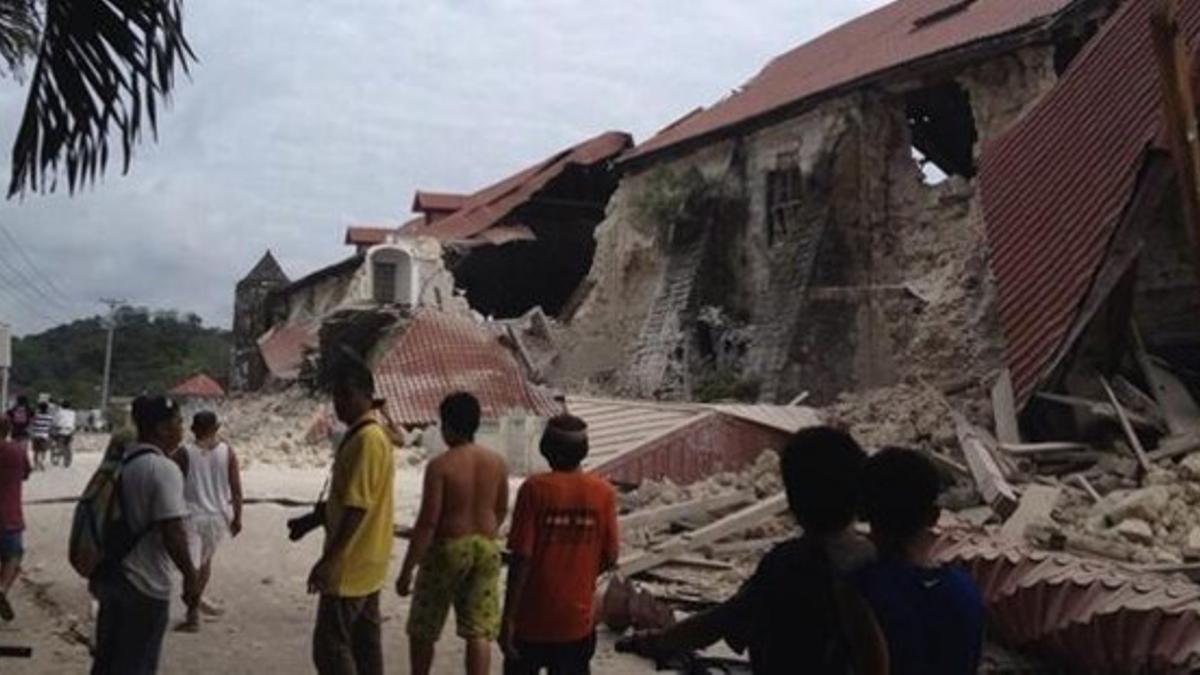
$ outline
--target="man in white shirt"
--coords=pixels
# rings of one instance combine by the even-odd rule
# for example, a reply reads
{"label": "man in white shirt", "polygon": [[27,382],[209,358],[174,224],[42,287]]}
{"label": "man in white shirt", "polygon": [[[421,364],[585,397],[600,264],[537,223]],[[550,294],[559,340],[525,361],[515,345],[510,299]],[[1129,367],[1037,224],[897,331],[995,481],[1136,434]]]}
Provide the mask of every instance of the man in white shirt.
{"label": "man in white shirt", "polygon": [[[70,466],[71,460],[71,445],[77,424],[77,416],[69,401],[64,400],[54,413],[52,432],[53,439],[60,451],[64,466]],[[54,455],[51,460],[54,461]]]}
{"label": "man in white shirt", "polygon": [[199,603],[198,575],[189,553],[185,522],[188,512],[183,493],[183,477],[179,468],[167,455],[177,449],[182,439],[182,423],[177,403],[164,397],[139,397],[132,405],[132,415],[138,434],[137,442],[126,449],[118,485],[123,515],[136,544],[113,571],[95,580],[94,590],[100,602],[92,675],[150,675],[156,672],[163,639],[169,618],[169,607],[172,590],[172,564],[183,574],[183,599],[190,608]]}

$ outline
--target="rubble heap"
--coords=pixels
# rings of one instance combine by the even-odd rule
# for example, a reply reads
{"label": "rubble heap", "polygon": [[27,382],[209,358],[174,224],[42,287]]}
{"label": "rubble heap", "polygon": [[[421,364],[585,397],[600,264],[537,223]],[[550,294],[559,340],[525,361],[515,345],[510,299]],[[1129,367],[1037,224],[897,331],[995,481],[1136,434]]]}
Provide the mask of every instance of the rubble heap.
{"label": "rubble heap", "polygon": [[326,432],[331,419],[328,404],[311,397],[301,387],[293,387],[277,394],[248,394],[231,397],[206,407],[216,412],[222,424],[221,435],[235,449],[244,468],[258,462],[297,467],[323,466],[329,463],[330,447]]}

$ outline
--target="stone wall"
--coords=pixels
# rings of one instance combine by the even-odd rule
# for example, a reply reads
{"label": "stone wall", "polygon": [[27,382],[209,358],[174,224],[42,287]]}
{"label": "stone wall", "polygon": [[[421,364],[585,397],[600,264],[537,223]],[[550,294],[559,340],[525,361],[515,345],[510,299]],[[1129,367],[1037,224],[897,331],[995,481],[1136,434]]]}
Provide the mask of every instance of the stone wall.
{"label": "stone wall", "polygon": [[[994,287],[988,273],[983,221],[972,180],[956,177],[931,186],[913,158],[904,91],[927,81],[876,91],[862,91],[826,103],[794,118],[626,174],[610,203],[607,217],[598,229],[598,248],[590,279],[593,289],[570,326],[572,348],[563,354],[560,383],[574,388],[627,395],[673,398],[720,395],[725,391],[783,402],[806,390],[820,404],[844,392],[913,381],[982,397],[1001,362],[1002,335],[994,310]],[[1010,125],[1054,83],[1051,50],[1037,47],[960,72],[955,81],[968,93],[980,145]],[[701,242],[700,247],[680,246],[670,224],[646,217],[664,175],[678,176],[696,173],[725,200],[741,206],[685,224],[702,230],[681,241]],[[795,227],[768,241],[767,176],[784,157],[800,165],[801,197]],[[686,284],[681,278],[693,260],[701,261]]]}

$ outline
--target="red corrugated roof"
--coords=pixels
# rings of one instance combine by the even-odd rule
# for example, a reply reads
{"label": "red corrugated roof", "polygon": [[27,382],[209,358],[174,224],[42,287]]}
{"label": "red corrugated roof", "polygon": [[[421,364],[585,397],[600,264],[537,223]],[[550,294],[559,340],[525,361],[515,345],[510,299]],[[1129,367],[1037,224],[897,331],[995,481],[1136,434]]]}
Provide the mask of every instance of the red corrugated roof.
{"label": "red corrugated roof", "polygon": [[523,413],[546,416],[562,412],[562,406],[549,391],[528,381],[522,368],[512,353],[498,340],[498,334],[471,318],[424,308],[419,311],[374,369],[378,393],[387,399],[388,412],[397,423],[408,425],[428,424],[437,420],[439,406],[444,397],[457,391],[470,392],[479,399],[485,418],[492,419],[511,413]]}
{"label": "red corrugated roof", "polygon": [[[960,0],[899,0],[842,25],[772,60],[765,68],[733,94],[706,109],[691,113],[633,149],[623,160],[646,156],[683,142],[707,136],[778,109],[864,79],[889,69],[981,40],[1034,26],[1066,9],[1075,0],[977,0],[966,4]],[[917,26],[924,19],[934,17],[953,6],[963,6],[960,11],[948,12],[944,18]]]}
{"label": "red corrugated roof", "polygon": [[274,328],[259,338],[258,343],[260,352],[272,376],[279,379],[292,380],[298,377],[305,353],[308,349],[316,349],[319,345],[319,322],[313,320],[301,319]]}
{"label": "red corrugated roof", "polygon": [[387,240],[388,236],[396,232],[398,228],[388,227],[366,226],[349,226],[346,231],[344,243],[348,245],[365,246],[371,246],[383,243]]}
{"label": "red corrugated roof", "polygon": [[[1162,116],[1160,86],[1147,22],[1154,1],[1130,0],[1117,12],[1082,52],[1056,87],[1017,126],[985,147],[981,157],[980,186],[990,250],[990,263],[998,285],[998,306],[1006,337],[1006,357],[1018,401],[1025,401],[1046,372],[1077,315],[1103,259],[1115,227],[1132,196],[1145,153],[1160,133]],[[1194,39],[1200,27],[1200,2],[1183,3],[1181,18],[1186,33]]]}
{"label": "red corrugated roof", "polygon": [[443,242],[468,239],[501,222],[516,209],[529,201],[539,191],[573,165],[587,166],[610,160],[633,145],[631,135],[621,132],[607,132],[556,154],[539,163],[469,196],[456,212],[423,228],[417,228],[420,234],[436,237]]}
{"label": "red corrugated roof", "polygon": [[940,562],[961,563],[972,573],[986,601],[990,630],[1007,645],[1044,654],[1070,666],[1070,673],[1195,673],[1200,667],[1200,587],[1185,578],[1133,572],[1109,561],[1081,558],[1067,553],[1035,551],[1021,545],[1002,542],[980,535],[949,531],[936,542],[931,555]]}
{"label": "red corrugated roof", "polygon": [[416,191],[412,207],[413,212],[436,211],[456,211],[464,206],[468,199],[467,195],[448,193],[441,193],[425,191]]}
{"label": "red corrugated roof", "polygon": [[225,392],[219,383],[205,373],[199,373],[178,384],[168,392],[172,396],[198,398],[220,398],[225,396]]}

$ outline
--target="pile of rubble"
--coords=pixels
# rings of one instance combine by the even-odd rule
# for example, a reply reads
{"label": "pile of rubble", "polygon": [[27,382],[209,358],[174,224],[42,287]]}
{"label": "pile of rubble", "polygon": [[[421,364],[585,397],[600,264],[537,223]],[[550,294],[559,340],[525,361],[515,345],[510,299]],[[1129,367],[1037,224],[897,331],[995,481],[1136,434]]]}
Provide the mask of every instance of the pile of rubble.
{"label": "pile of rubble", "polygon": [[235,449],[244,467],[259,463],[296,467],[323,466],[328,464],[331,454],[328,432],[332,419],[329,405],[310,396],[301,387],[293,387],[282,392],[273,394],[247,394],[234,396],[205,407],[215,411],[222,423],[221,436]]}

